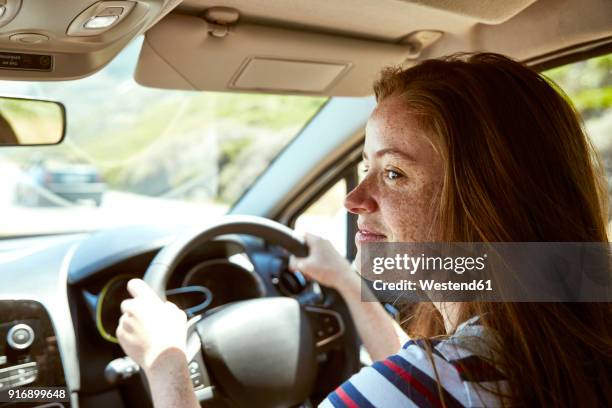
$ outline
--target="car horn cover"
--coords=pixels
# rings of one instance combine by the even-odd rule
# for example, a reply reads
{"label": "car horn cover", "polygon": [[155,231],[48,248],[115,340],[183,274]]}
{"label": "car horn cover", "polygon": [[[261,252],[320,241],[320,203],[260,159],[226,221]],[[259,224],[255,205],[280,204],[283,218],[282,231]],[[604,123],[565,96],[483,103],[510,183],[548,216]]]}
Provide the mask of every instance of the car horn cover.
{"label": "car horn cover", "polygon": [[256,299],[230,304],[198,323],[197,330],[202,340],[206,365],[221,390],[240,406],[284,407],[297,405],[307,400],[315,381],[317,372],[313,334],[307,317],[295,299],[278,297]]}

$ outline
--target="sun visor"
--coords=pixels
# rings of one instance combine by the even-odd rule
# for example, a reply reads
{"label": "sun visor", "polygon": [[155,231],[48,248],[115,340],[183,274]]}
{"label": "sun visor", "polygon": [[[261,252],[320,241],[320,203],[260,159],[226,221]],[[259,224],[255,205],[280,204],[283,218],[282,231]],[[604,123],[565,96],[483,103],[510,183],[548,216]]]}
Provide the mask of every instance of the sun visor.
{"label": "sun visor", "polygon": [[402,63],[405,59],[414,55],[414,48],[407,44],[395,44],[348,37],[246,23],[237,23],[223,38],[210,34],[211,28],[203,18],[172,13],[147,31],[135,74],[136,81],[144,86],[173,89],[252,92],[341,96],[362,96],[371,94],[371,86],[383,66]]}

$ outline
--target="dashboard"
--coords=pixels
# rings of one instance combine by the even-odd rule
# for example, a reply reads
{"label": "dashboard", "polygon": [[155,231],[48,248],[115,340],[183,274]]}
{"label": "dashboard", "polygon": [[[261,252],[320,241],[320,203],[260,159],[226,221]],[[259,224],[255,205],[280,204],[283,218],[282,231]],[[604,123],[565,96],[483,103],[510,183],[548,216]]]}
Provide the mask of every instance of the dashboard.
{"label": "dashboard", "polygon": [[31,300],[2,300],[0,304],[0,314],[2,321],[0,325],[0,338],[5,339],[0,345],[0,386],[0,390],[4,391],[20,387],[52,384],[54,387],[65,388],[66,383],[57,345],[57,339],[49,315],[41,303]]}
{"label": "dashboard", "polygon": [[[123,381],[111,382],[105,374],[110,363],[125,356],[114,335],[120,314],[120,302],[128,296],[124,283],[134,277],[142,277],[156,254],[184,230],[146,227],[131,227],[101,231],[91,234],[77,234],[0,242],[0,385],[5,389],[16,388],[20,383],[3,382],[2,378],[18,379],[32,386],[66,387],[71,397],[57,406],[101,407],[106,406],[151,406],[149,400],[142,398],[148,391],[142,377],[137,375]],[[324,297],[318,285],[308,282],[299,274],[290,273],[287,268],[287,254],[283,249],[268,245],[261,240],[250,236],[228,234],[194,250],[182,260],[167,283],[167,297],[190,315],[212,313],[216,308],[236,301],[273,296],[288,296],[309,300]],[[343,367],[343,350],[329,349],[319,359],[323,373],[318,391],[323,395],[330,390],[328,384],[338,384],[348,374],[333,367]]]}

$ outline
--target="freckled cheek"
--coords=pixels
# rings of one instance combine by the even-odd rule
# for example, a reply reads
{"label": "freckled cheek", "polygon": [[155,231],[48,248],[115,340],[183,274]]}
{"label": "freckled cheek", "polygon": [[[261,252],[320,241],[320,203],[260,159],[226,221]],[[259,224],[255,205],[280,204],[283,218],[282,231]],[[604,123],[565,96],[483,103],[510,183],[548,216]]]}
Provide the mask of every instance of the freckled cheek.
{"label": "freckled cheek", "polygon": [[411,193],[399,194],[387,198],[384,203],[381,203],[380,208],[387,230],[391,232],[390,240],[397,242],[415,242],[431,240],[431,236],[433,217],[432,207],[434,195],[432,189],[426,188]]}

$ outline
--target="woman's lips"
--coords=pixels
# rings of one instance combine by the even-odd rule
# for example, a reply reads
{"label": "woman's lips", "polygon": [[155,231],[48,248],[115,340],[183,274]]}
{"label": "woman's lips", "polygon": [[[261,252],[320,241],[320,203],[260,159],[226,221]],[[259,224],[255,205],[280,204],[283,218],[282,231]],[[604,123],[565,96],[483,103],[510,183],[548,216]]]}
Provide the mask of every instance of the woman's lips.
{"label": "woman's lips", "polygon": [[359,229],[355,237],[356,244],[358,245],[365,242],[382,242],[387,240],[386,235],[370,231],[363,229]]}

